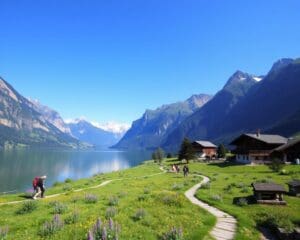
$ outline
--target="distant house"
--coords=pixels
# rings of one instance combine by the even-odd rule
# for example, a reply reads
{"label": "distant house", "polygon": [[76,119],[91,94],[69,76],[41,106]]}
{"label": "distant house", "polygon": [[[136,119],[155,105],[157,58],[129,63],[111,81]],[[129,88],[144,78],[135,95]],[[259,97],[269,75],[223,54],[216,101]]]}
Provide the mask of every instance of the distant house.
{"label": "distant house", "polygon": [[300,196],[300,180],[292,180],[292,181],[288,183],[289,189],[289,194],[292,195],[296,196]]}
{"label": "distant house", "polygon": [[285,162],[296,162],[296,159],[300,159],[300,139],[295,139],[297,140],[292,140],[281,146],[273,150],[271,155],[275,158],[277,158],[276,157],[281,159]]}
{"label": "distant house", "polygon": [[286,203],[283,199],[283,194],[287,192],[286,191],[285,188],[281,185],[273,183],[254,183],[252,184],[255,200],[256,198],[257,203],[265,204],[269,204],[286,205]]}
{"label": "distant house", "polygon": [[194,141],[192,144],[197,157],[202,158],[211,158],[216,157],[217,153],[217,146],[212,143],[208,141]]}
{"label": "distant house", "polygon": [[269,160],[271,152],[276,148],[283,145],[287,143],[287,138],[278,135],[274,135],[260,134],[259,132],[256,134],[243,134],[241,135],[230,143],[231,145],[235,145],[236,147],[233,152],[236,154],[236,161],[240,163],[249,163]]}

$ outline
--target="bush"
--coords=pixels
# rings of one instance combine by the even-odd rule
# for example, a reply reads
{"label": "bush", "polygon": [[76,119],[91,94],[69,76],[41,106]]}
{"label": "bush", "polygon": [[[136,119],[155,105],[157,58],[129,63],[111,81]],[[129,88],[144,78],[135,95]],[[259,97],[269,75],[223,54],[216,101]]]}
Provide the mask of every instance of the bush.
{"label": "bush", "polygon": [[57,214],[56,214],[51,221],[46,221],[40,229],[38,233],[41,237],[46,237],[52,235],[63,228],[64,225],[59,215]]}
{"label": "bush", "polygon": [[150,193],[150,189],[148,188],[144,188],[144,194],[149,194]]}
{"label": "bush", "polygon": [[211,194],[210,199],[214,201],[222,202],[222,200],[223,200],[221,196],[217,194],[213,195],[212,196]]}
{"label": "bush", "polygon": [[248,193],[249,192],[249,188],[246,186],[244,186],[241,191],[241,193]]}
{"label": "bush", "polygon": [[85,203],[92,204],[97,203],[98,201],[98,197],[96,195],[92,194],[86,194],[84,198]]}
{"label": "bush", "polygon": [[236,202],[234,203],[239,206],[244,206],[248,205],[248,201],[247,198],[238,198]]}
{"label": "bush", "polygon": [[272,160],[271,164],[268,165],[269,168],[274,172],[280,172],[284,166],[283,162],[279,159],[276,159]]}
{"label": "bush", "polygon": [[182,200],[183,202],[182,196],[177,193],[165,191],[163,192],[161,192],[158,196],[159,201],[160,201],[164,204],[170,206],[174,206],[181,207],[182,205]]}
{"label": "bush", "polygon": [[109,204],[111,206],[117,206],[119,202],[119,200],[117,196],[110,196],[109,201],[108,205]]}
{"label": "bush", "polygon": [[182,189],[183,187],[183,185],[181,184],[174,183],[171,189],[177,191]]}
{"label": "bush", "polygon": [[259,213],[256,217],[259,225],[264,226],[270,228],[274,230],[277,228],[282,228],[289,232],[293,231],[294,227],[295,227],[293,223],[291,221],[291,216],[287,213],[284,211],[269,211],[267,212]]}
{"label": "bush", "polygon": [[78,211],[74,211],[72,214],[67,217],[66,218],[64,221],[66,225],[77,223],[79,220],[79,213]]}
{"label": "bush", "polygon": [[137,221],[141,220],[141,219],[145,218],[146,214],[147,214],[145,210],[142,208],[141,208],[137,210],[133,217],[134,220]]}
{"label": "bush", "polygon": [[37,202],[33,201],[27,201],[23,203],[21,207],[21,208],[16,211],[16,214],[21,215],[30,213],[37,209],[38,205],[37,206]]}
{"label": "bush", "polygon": [[9,229],[6,225],[6,227],[0,227],[0,239],[2,240],[6,239],[9,231]]}
{"label": "bush", "polygon": [[120,231],[120,228],[118,224],[116,223],[111,219],[108,220],[110,221],[106,224],[103,224],[100,218],[98,218],[97,221],[90,231],[89,231],[87,236],[87,240],[116,240],[118,239],[118,235]]}
{"label": "bush", "polygon": [[203,189],[210,189],[211,188],[211,184],[208,182],[201,185],[202,190]]}
{"label": "bush", "polygon": [[280,172],[280,175],[289,175],[290,173],[288,170],[284,169],[283,168]]}
{"label": "bush", "polygon": [[163,235],[161,239],[164,240],[183,240],[183,232],[181,228],[177,228],[173,227],[172,229]]}
{"label": "bush", "polygon": [[64,204],[60,202],[56,201],[52,202],[50,202],[49,205],[53,207],[53,209],[52,213],[55,214],[62,214],[66,212],[68,208],[67,205]]}
{"label": "bush", "polygon": [[68,178],[63,182],[67,183],[71,183],[73,180],[69,178]]}
{"label": "bush", "polygon": [[114,207],[110,207],[106,209],[106,212],[105,217],[108,219],[115,217],[115,216],[117,213],[117,209]]}
{"label": "bush", "polygon": [[137,199],[139,201],[144,201],[148,199],[148,196],[146,195],[139,195]]}

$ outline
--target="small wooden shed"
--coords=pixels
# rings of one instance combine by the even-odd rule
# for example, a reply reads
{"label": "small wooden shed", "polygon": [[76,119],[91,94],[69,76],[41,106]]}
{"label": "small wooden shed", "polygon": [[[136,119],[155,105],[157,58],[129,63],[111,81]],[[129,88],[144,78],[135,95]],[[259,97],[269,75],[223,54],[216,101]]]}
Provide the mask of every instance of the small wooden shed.
{"label": "small wooden shed", "polygon": [[289,189],[289,194],[295,196],[300,196],[300,181],[299,179],[295,179],[288,183]]}
{"label": "small wooden shed", "polygon": [[256,199],[257,203],[266,204],[282,205],[286,205],[286,203],[283,199],[283,194],[286,193],[284,186],[274,183],[252,183],[253,190],[255,199]]}

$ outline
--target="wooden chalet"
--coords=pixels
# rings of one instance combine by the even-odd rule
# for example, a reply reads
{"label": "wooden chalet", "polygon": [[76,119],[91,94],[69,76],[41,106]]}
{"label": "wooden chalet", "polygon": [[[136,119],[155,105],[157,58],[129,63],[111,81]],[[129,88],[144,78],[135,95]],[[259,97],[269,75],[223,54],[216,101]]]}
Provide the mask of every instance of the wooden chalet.
{"label": "wooden chalet", "polygon": [[273,183],[254,183],[252,184],[254,196],[257,202],[257,203],[266,204],[286,205],[286,203],[283,199],[283,194],[287,192],[286,191],[285,188],[281,185]]}
{"label": "wooden chalet", "polygon": [[295,196],[300,196],[300,180],[298,179],[296,180],[292,180],[292,181],[288,183],[289,189],[289,194]]}
{"label": "wooden chalet", "polygon": [[230,143],[231,145],[235,145],[236,147],[233,152],[236,154],[236,161],[240,163],[244,163],[246,164],[254,162],[262,162],[270,160],[270,154],[274,149],[287,143],[287,138],[278,135],[274,135],[262,134],[258,133],[256,134],[243,134],[241,135]]}
{"label": "wooden chalet", "polygon": [[192,143],[196,156],[199,158],[211,158],[216,157],[217,153],[217,146],[212,143],[209,141],[195,141]]}
{"label": "wooden chalet", "polygon": [[294,139],[296,140],[291,140],[285,144],[281,146],[280,146],[272,151],[271,156],[274,158],[278,158],[285,162],[296,162],[297,164],[297,158],[299,163],[300,155],[300,139]]}

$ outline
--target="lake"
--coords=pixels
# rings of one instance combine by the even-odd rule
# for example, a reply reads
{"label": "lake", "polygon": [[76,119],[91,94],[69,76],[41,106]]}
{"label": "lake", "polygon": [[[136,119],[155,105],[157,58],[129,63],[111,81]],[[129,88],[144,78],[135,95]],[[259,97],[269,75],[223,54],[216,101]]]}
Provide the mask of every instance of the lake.
{"label": "lake", "polygon": [[22,150],[12,150],[0,151],[0,194],[9,191],[25,191],[32,188],[32,179],[37,176],[47,175],[46,186],[50,186],[57,181],[63,181],[68,178],[75,179],[90,177],[91,176],[98,173],[104,173],[129,168],[137,165],[150,158],[150,152],[137,152],[108,150],[96,151],[79,151],[57,150],[32,150],[24,149]]}

